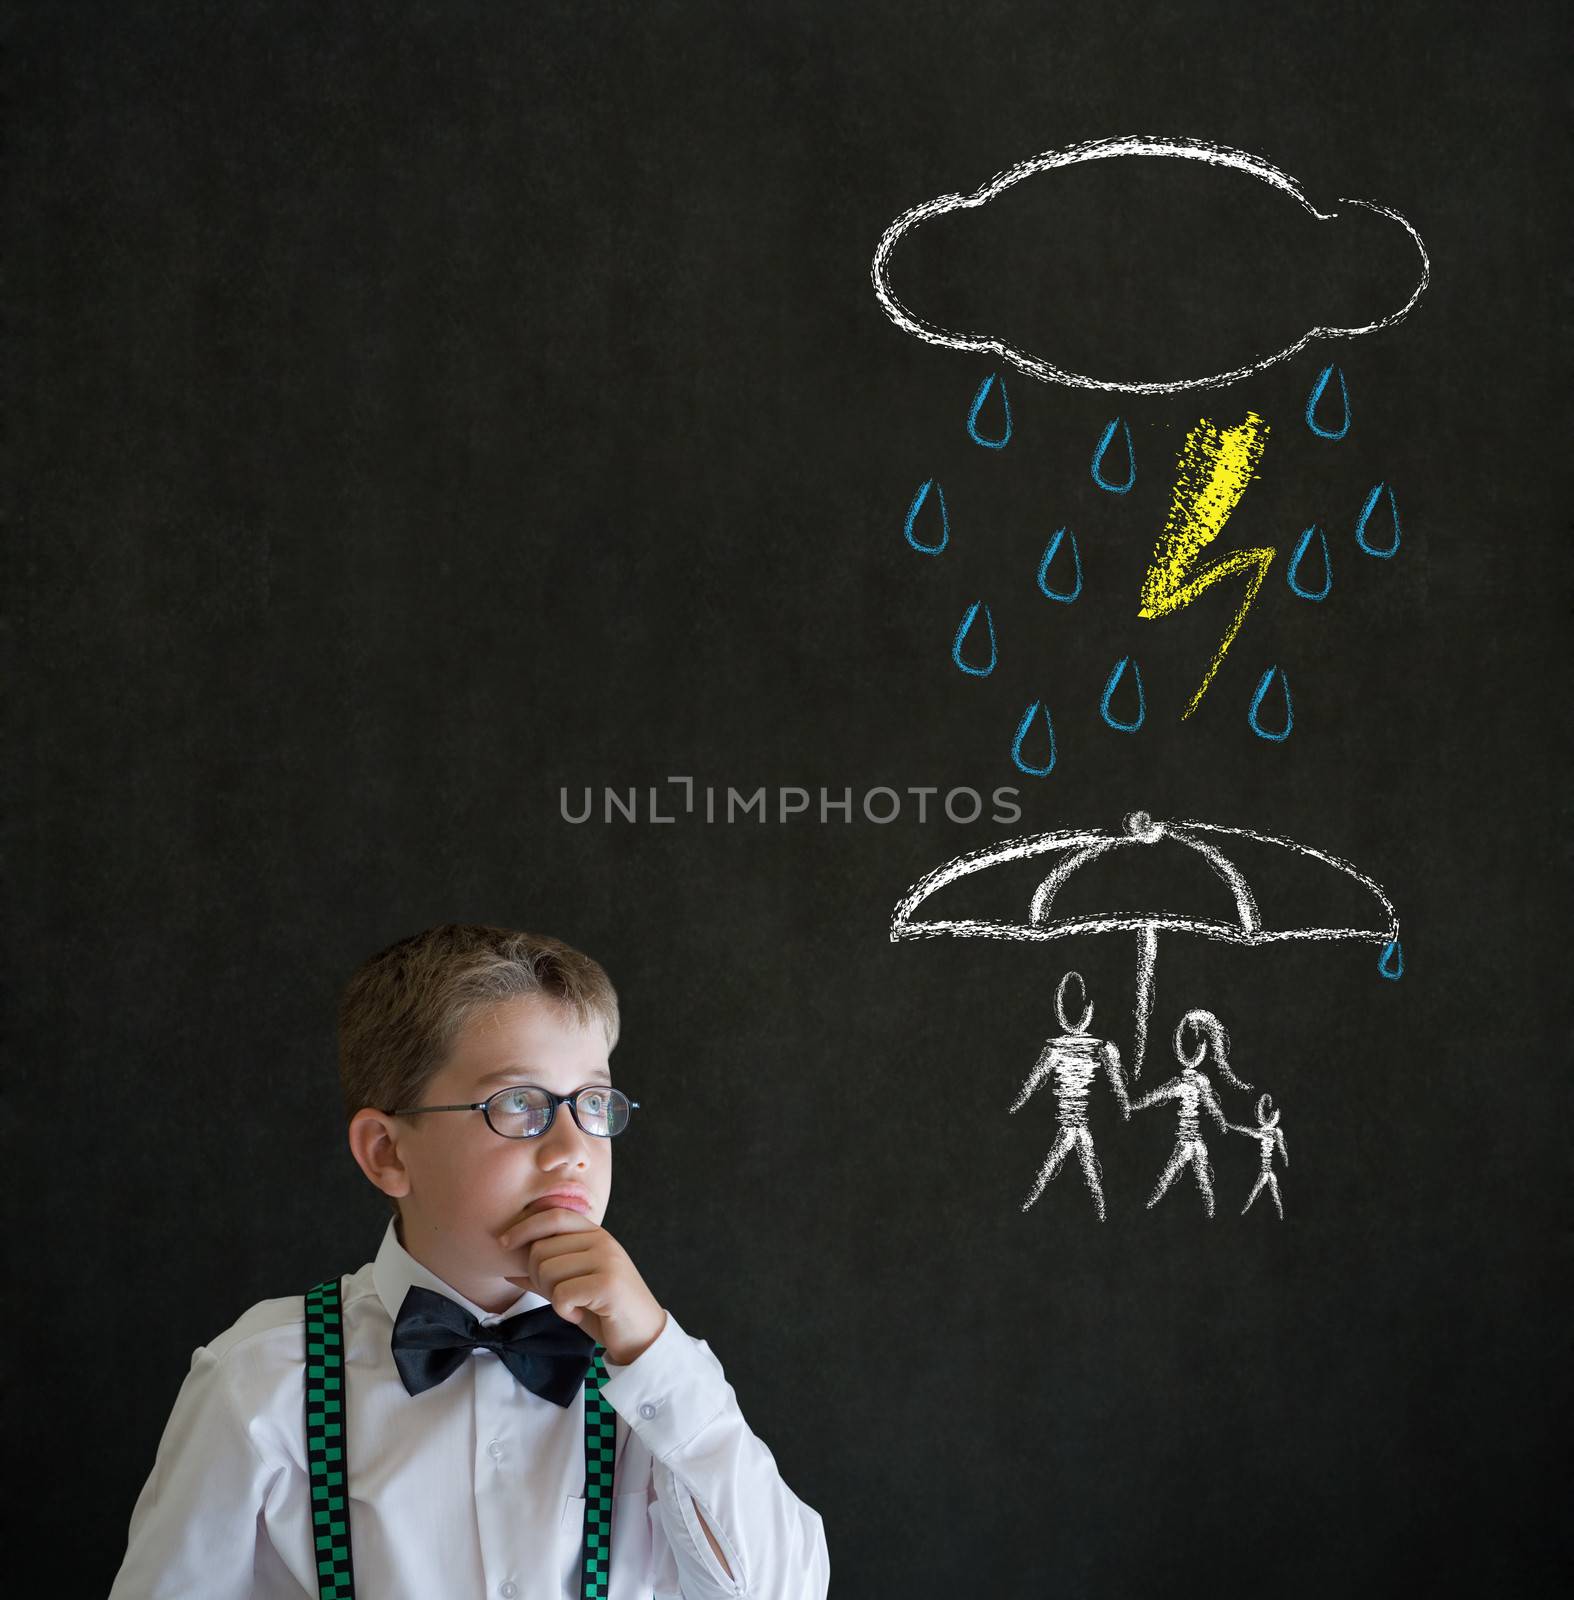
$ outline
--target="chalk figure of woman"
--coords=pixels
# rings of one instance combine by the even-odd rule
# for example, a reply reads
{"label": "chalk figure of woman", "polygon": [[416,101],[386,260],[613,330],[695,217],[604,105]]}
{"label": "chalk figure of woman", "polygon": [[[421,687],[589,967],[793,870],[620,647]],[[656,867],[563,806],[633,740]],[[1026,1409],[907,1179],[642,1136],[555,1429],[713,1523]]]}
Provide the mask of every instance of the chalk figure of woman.
{"label": "chalk figure of woman", "polygon": [[1176,1145],[1146,1205],[1152,1208],[1186,1165],[1191,1164],[1209,1218],[1214,1214],[1212,1171],[1200,1127],[1200,1111],[1205,1109],[1223,1131],[1230,1127],[1206,1075],[1198,1069],[1211,1048],[1216,1069],[1230,1082],[1243,1090],[1251,1087],[1235,1077],[1228,1064],[1228,1037],[1220,1020],[1211,1012],[1195,1008],[1183,1016],[1173,1035],[1174,1050],[1183,1070],[1175,1077],[1131,1104],[1133,1112],[1165,1100],[1176,1100],[1179,1113]]}
{"label": "chalk figure of woman", "polygon": [[[1107,1217],[1099,1169],[1088,1124],[1088,1098],[1093,1081],[1100,1068],[1105,1072],[1124,1116],[1129,1118],[1130,1108],[1116,1045],[1092,1036],[1093,1005],[1087,1001],[1082,975],[1072,970],[1064,975],[1056,992],[1056,1012],[1064,1033],[1048,1041],[1009,1111],[1015,1113],[1045,1080],[1052,1077],[1058,1128],[1056,1139],[1021,1210],[1026,1211],[1038,1198],[1074,1148],[1076,1152],[1100,1221]],[[1082,1015],[1074,1025],[1069,1019],[1068,989],[1074,982]]]}
{"label": "chalk figure of woman", "polygon": [[1263,1188],[1267,1186],[1281,1221],[1284,1215],[1280,1192],[1272,1166],[1276,1150],[1288,1167],[1288,1155],[1284,1135],[1279,1126],[1280,1112],[1274,1108],[1271,1096],[1264,1094],[1259,1097],[1255,1108],[1258,1126],[1254,1128],[1230,1124],[1232,1130],[1256,1139],[1260,1148],[1261,1166],[1257,1180],[1242,1210],[1243,1216]]}

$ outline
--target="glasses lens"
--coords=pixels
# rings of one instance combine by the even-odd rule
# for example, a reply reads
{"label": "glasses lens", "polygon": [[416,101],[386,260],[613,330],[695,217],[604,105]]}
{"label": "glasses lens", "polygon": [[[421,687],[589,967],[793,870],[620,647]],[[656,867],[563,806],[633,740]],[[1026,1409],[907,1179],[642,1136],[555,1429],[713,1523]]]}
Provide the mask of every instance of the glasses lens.
{"label": "glasses lens", "polygon": [[619,1090],[607,1087],[592,1087],[581,1091],[574,1103],[580,1125],[585,1132],[599,1136],[610,1137],[620,1133],[627,1125],[630,1107],[627,1097]]}
{"label": "glasses lens", "polygon": [[550,1124],[554,1103],[544,1090],[530,1086],[519,1086],[505,1089],[492,1096],[487,1103],[489,1120],[495,1131],[507,1137],[524,1138],[541,1134]]}

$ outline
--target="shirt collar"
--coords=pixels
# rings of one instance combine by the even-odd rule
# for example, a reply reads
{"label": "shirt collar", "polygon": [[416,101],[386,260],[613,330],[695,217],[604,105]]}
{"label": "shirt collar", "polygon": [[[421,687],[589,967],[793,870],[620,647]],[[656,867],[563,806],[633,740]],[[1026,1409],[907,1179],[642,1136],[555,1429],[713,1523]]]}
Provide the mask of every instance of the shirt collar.
{"label": "shirt collar", "polygon": [[395,1321],[410,1286],[417,1285],[443,1295],[461,1305],[484,1326],[493,1326],[507,1317],[549,1302],[545,1297],[530,1291],[523,1291],[518,1299],[502,1312],[488,1312],[470,1300],[411,1256],[397,1238],[396,1219],[390,1218],[373,1265],[373,1285],[391,1321]]}

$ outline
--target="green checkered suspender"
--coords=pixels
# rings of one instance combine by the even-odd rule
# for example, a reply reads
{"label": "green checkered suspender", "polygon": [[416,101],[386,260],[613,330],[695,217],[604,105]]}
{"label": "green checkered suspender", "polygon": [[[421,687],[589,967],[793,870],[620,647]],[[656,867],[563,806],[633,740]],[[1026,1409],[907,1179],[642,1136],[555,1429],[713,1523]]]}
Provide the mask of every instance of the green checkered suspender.
{"label": "green checkered suspender", "polygon": [[305,1419],[308,1469],[320,1600],[353,1600],[354,1592],[345,1470],[345,1415],[343,1377],[343,1330],[340,1288],[337,1278],[318,1285],[305,1295]]}
{"label": "green checkered suspender", "polygon": [[615,1415],[600,1391],[606,1375],[602,1359],[602,1348],[598,1343],[594,1350],[584,1384],[584,1446],[586,1479],[580,1600],[607,1600],[608,1593],[615,1430]]}
{"label": "green checkered suspender", "polygon": [[[307,1452],[320,1600],[355,1600],[345,1477],[345,1425],[342,1310],[339,1281],[334,1279],[315,1286],[305,1297],[305,1411]],[[584,1446],[586,1479],[580,1600],[608,1600],[616,1416],[600,1392],[606,1378],[601,1345],[595,1345],[584,1386]]]}

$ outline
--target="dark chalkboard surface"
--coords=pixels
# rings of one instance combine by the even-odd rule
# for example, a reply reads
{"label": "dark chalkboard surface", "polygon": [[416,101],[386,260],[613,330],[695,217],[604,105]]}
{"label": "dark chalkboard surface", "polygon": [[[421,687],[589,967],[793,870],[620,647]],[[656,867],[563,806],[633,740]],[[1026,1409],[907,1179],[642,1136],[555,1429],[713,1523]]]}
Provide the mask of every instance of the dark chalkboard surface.
{"label": "dark chalkboard surface", "polygon": [[[250,1305],[367,1261],[386,1214],[345,1150],[332,1030],[339,987],[372,951],[438,921],[480,921],[556,933],[606,964],[624,1005],[615,1068],[647,1108],[622,1146],[609,1225],[687,1328],[709,1339],[789,1483],[825,1517],[836,1596],[1542,1593],[1568,1565],[1568,566],[1567,29],[1559,6],[728,5],[61,5],[11,10],[7,32],[7,969],[11,1434],[26,1465],[26,1524],[71,1593],[103,1592],[189,1355]],[[1067,1046],[1016,1110],[1075,969],[1133,1100],[1184,1078],[1173,1035],[1188,1010],[1219,1018],[1237,1083],[1200,1057],[1232,1134],[1199,1110],[1217,1203],[1208,1218],[1193,1161],[1148,1205],[1185,1126],[1184,1099],[1122,1113],[1098,1053]],[[934,868],[1016,838],[1041,847],[937,889],[913,914],[990,926],[893,939],[897,905]],[[928,211],[891,249],[887,285],[919,331],[881,306],[875,248],[904,214],[1058,152],[989,200]],[[1169,146],[1069,161],[1065,152],[1115,138]],[[1081,1155],[1090,1140],[1108,1214],[1099,1221]],[[1058,1138],[1066,1164],[1024,1206]]]}

